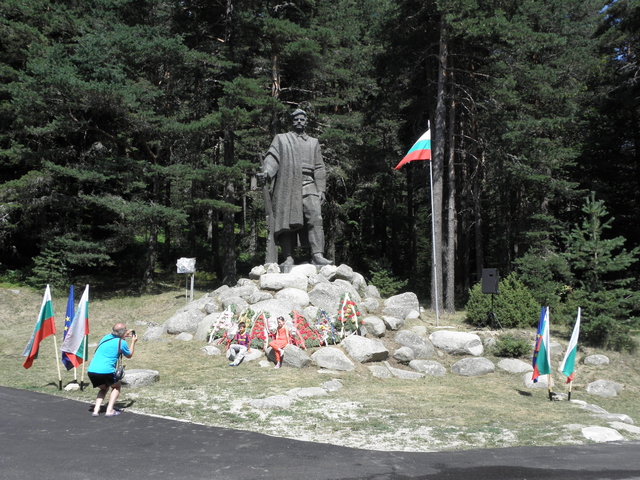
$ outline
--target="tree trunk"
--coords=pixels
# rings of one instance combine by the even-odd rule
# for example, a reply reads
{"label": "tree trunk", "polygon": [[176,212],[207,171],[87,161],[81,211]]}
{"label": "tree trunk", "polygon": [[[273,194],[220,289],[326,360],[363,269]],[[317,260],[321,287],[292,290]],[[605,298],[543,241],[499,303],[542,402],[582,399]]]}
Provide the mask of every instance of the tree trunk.
{"label": "tree trunk", "polygon": [[449,313],[455,313],[455,255],[457,243],[456,230],[457,232],[457,212],[455,200],[456,191],[455,160],[455,137],[454,133],[455,125],[456,106],[455,99],[452,99],[450,108],[449,135],[448,176],[448,215],[446,255],[446,281],[445,310]]}
{"label": "tree trunk", "polygon": [[[236,270],[235,236],[234,232],[235,226],[235,215],[233,211],[225,210],[223,214],[222,245],[222,273],[223,277],[222,282],[227,285],[233,286],[237,283]],[[225,165],[232,165],[234,157],[234,134],[228,126],[224,132],[224,159]],[[235,205],[235,188],[233,182],[229,181],[225,188],[224,197],[226,204]]]}
{"label": "tree trunk", "polygon": [[434,230],[433,235],[435,240],[434,244],[435,250],[434,271],[432,275],[432,310],[442,309],[443,292],[442,259],[442,235],[443,229],[442,208],[443,200],[444,142],[446,126],[446,103],[447,63],[448,49],[445,17],[443,13],[441,20],[440,43],[437,96],[435,126],[435,147],[432,161],[433,173],[433,216]]}

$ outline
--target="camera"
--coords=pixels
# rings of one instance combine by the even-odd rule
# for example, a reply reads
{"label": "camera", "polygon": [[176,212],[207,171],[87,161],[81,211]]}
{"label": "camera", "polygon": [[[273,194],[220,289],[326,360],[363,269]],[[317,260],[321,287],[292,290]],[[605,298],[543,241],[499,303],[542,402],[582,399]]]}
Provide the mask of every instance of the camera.
{"label": "camera", "polygon": [[131,335],[133,336],[137,335],[136,334],[135,330],[131,330]]}

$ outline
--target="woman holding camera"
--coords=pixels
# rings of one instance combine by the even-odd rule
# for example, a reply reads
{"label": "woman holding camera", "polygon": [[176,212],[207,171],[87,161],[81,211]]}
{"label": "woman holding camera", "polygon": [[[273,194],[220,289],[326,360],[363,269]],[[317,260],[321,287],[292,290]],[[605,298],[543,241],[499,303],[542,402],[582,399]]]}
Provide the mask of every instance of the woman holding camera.
{"label": "woman holding camera", "polygon": [[[120,415],[121,412],[114,409],[115,403],[120,393],[122,384],[120,380],[116,378],[116,365],[121,354],[130,359],[133,355],[137,338],[134,330],[128,331],[125,324],[119,323],[113,326],[111,333],[103,337],[95,351],[94,356],[88,368],[88,375],[94,388],[99,388],[92,416],[97,417],[100,413],[100,409],[103,402],[110,387],[112,389],[105,414],[106,418]],[[132,339],[130,348],[124,338],[131,337]]]}

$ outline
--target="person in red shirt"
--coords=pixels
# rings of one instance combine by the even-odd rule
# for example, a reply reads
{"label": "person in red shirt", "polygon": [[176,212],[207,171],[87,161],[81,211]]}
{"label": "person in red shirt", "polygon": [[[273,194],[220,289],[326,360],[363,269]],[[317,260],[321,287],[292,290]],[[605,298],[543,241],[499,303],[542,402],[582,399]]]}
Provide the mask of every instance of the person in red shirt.
{"label": "person in red shirt", "polygon": [[269,345],[273,350],[275,354],[276,359],[276,363],[275,368],[277,369],[281,367],[281,359],[284,348],[289,344],[289,339],[290,335],[285,323],[283,316],[277,318],[277,322],[276,339],[272,341]]}

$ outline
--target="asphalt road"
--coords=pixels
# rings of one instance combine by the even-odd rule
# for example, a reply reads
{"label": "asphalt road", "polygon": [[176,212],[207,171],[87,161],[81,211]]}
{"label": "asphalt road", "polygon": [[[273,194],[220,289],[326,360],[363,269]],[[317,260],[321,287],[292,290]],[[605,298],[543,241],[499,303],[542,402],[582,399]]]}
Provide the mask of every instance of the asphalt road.
{"label": "asphalt road", "polygon": [[640,442],[622,442],[576,446],[496,449],[430,453],[387,452],[355,449],[272,437],[260,434],[206,426],[127,412],[114,418],[91,417],[91,407],[86,403],[33,392],[0,387],[0,479],[70,480],[205,479],[253,480],[257,479],[300,480],[349,479],[390,480],[427,479],[472,480],[533,479],[636,479],[640,480]]}

